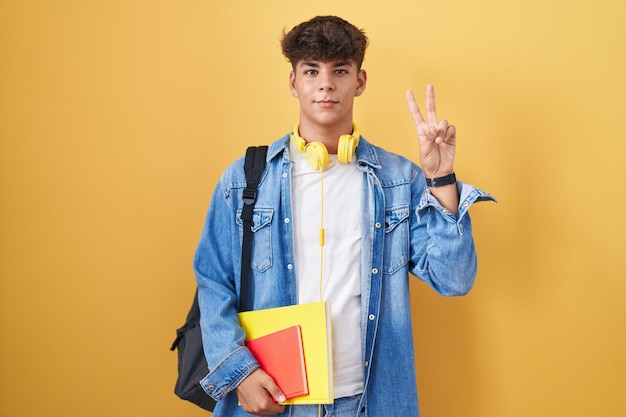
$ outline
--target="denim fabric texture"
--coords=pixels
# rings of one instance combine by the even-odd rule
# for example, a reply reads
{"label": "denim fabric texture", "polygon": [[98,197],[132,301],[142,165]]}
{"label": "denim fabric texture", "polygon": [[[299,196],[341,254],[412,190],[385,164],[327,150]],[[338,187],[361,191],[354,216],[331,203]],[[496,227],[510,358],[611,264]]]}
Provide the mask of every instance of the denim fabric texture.
{"label": "denim fabric texture", "polygon": [[317,405],[299,405],[288,407],[284,414],[290,417],[353,417],[366,415],[359,410],[361,394],[353,396],[336,399],[333,404],[321,405],[321,410],[319,410]]}
{"label": "denim fabric texture", "polygon": [[[409,274],[413,274],[444,296],[464,295],[472,288],[477,270],[477,262],[468,208],[475,202],[495,199],[488,194],[468,184],[457,183],[460,195],[459,212],[456,216],[441,206],[428,190],[422,170],[413,162],[371,144],[362,137],[356,153],[358,167],[363,172],[362,199],[353,203],[362,205],[361,312],[364,391],[360,399],[359,416],[419,416],[409,295]],[[242,224],[240,217],[243,191],[246,185],[242,156],[224,171],[214,191],[194,261],[198,286],[205,354],[210,370],[202,385],[206,392],[218,401],[213,417],[248,415],[238,406],[234,388],[259,365],[244,345],[245,336],[237,320],[241,256]],[[267,156],[267,166],[260,183],[254,214],[253,244],[251,260],[250,286],[253,295],[248,302],[255,310],[297,304],[291,200],[291,163],[289,159],[289,135],[271,144]]]}

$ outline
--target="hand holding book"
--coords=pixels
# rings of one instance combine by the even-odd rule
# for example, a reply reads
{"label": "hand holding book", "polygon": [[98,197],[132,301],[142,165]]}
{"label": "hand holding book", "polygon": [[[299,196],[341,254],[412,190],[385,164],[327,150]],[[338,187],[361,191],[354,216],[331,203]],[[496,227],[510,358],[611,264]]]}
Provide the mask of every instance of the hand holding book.
{"label": "hand holding book", "polygon": [[280,414],[284,412],[284,405],[277,404],[272,397],[284,400],[284,395],[271,377],[266,372],[261,369],[257,369],[241,382],[235,391],[239,401],[244,411],[250,414],[263,416]]}
{"label": "hand holding book", "polygon": [[246,341],[246,345],[259,363],[262,369],[268,373],[281,390],[285,398],[281,399],[275,396],[274,401],[281,402],[308,394],[308,386],[301,328],[298,324],[251,340]]}

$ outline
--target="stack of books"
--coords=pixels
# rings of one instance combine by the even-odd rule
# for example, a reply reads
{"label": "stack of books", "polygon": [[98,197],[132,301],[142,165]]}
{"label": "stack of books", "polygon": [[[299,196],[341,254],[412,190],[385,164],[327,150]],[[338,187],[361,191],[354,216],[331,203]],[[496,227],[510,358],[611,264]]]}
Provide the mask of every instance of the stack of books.
{"label": "stack of books", "polygon": [[263,370],[271,376],[288,399],[280,404],[330,404],[334,401],[330,304],[326,302],[315,302],[270,309],[248,311],[239,313],[240,323],[246,334],[246,345],[259,362]]}

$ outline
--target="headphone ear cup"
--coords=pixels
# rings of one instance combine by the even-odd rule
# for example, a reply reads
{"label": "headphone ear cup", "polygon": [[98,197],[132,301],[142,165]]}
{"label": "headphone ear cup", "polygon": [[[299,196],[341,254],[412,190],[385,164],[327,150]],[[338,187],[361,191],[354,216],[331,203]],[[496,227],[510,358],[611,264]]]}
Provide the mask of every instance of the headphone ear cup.
{"label": "headphone ear cup", "polygon": [[329,158],[327,149],[323,143],[319,142],[311,142],[306,145],[304,152],[304,154],[308,163],[311,168],[317,171],[324,170],[329,164]]}
{"label": "headphone ear cup", "polygon": [[338,161],[343,164],[347,164],[351,163],[358,144],[358,139],[353,135],[347,134],[345,135],[341,135],[339,139],[337,153]]}

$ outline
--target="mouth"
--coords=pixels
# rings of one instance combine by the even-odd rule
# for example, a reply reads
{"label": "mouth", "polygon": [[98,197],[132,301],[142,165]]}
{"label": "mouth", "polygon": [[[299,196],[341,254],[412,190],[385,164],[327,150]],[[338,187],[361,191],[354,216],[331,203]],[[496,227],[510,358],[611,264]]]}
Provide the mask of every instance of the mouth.
{"label": "mouth", "polygon": [[338,103],[337,101],[331,100],[317,100],[319,101],[315,101],[315,103],[321,106],[326,108],[331,107]]}

